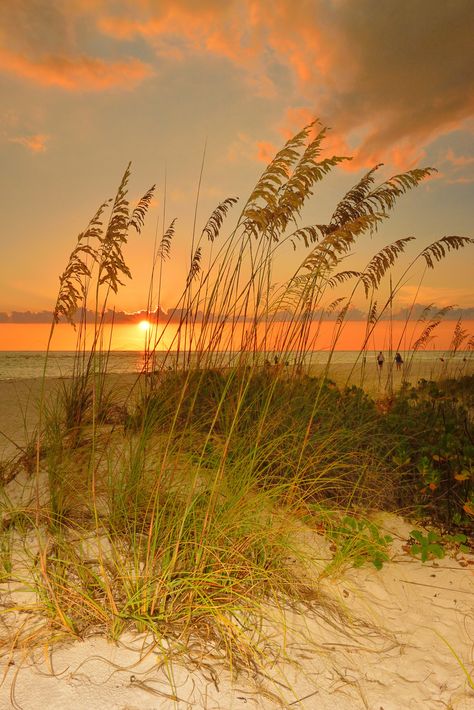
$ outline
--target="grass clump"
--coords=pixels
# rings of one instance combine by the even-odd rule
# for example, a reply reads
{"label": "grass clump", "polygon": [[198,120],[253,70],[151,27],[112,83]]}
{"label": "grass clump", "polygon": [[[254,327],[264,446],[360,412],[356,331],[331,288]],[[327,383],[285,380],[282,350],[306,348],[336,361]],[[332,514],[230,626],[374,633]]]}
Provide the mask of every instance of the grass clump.
{"label": "grass clump", "polygon": [[344,515],[338,524],[328,531],[328,535],[334,545],[335,553],[329,568],[338,567],[339,564],[351,562],[354,567],[360,567],[370,561],[376,569],[380,570],[385,562],[389,561],[389,545],[393,539],[390,535],[383,535],[375,524],[366,519],[358,519],[352,516]]}

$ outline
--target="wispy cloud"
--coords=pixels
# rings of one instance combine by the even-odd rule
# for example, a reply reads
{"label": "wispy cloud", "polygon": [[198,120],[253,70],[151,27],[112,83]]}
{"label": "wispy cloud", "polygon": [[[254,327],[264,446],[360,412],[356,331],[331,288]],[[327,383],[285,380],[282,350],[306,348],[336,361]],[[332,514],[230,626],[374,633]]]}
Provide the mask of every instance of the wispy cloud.
{"label": "wispy cloud", "polygon": [[41,153],[46,151],[46,144],[49,139],[49,136],[42,134],[37,134],[33,135],[23,136],[18,136],[8,139],[12,143],[16,143],[23,146],[33,153]]}
{"label": "wispy cloud", "polygon": [[446,153],[445,157],[445,161],[452,164],[456,167],[462,167],[470,165],[474,165],[474,156],[470,155],[466,156],[467,155],[459,155],[455,154],[453,150],[449,149]]}
{"label": "wispy cloud", "polygon": [[[89,46],[89,38],[94,38],[94,28],[97,15],[104,11],[108,4],[107,0],[72,0],[65,4],[55,0],[15,0],[0,4],[0,72],[45,87],[55,87],[69,91],[101,91],[113,88],[132,88],[152,74],[152,67],[136,57],[122,53],[118,56],[96,56],[85,48]],[[93,46],[99,46],[94,41]]]}
{"label": "wispy cloud", "polygon": [[397,300],[403,305],[408,306],[416,300],[420,303],[436,303],[439,307],[454,306],[461,308],[465,308],[472,309],[472,289],[452,287],[421,286],[411,285],[405,285],[400,290],[397,296]]}
{"label": "wispy cloud", "polygon": [[67,56],[49,56],[39,59],[28,59],[16,53],[0,50],[0,70],[24,79],[30,80],[42,86],[55,87],[71,91],[99,91],[112,88],[130,89],[152,75],[153,71],[150,66],[137,59],[129,59],[121,61],[109,62],[100,59],[84,56],[71,57]]}
{"label": "wispy cloud", "polygon": [[459,177],[455,177],[447,179],[446,182],[449,184],[460,184],[465,185],[474,183],[474,176],[461,176]]}
{"label": "wispy cloud", "polygon": [[474,183],[474,155],[469,155],[457,154],[451,149],[448,150],[441,159],[444,169],[443,179],[446,183],[452,185],[465,185]]}

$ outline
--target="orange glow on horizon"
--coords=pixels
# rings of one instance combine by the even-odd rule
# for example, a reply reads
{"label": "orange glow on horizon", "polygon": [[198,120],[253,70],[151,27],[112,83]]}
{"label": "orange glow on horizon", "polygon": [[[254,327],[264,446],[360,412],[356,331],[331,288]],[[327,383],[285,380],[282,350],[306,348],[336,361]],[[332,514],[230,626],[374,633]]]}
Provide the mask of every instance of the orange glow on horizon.
{"label": "orange glow on horizon", "polygon": [[[1,323],[0,328],[0,351],[45,351],[50,329],[50,324],[19,324]],[[393,350],[410,351],[420,330],[420,325],[412,322],[393,321],[391,335],[389,321],[381,321],[377,326],[368,343],[368,350],[389,350],[391,341]],[[143,351],[145,347],[144,335],[148,335],[150,324],[147,320],[132,324],[116,324],[113,328],[111,342],[111,350],[124,351]],[[340,351],[360,351],[366,330],[366,321],[346,321],[335,348]],[[56,351],[74,351],[76,347],[77,334],[71,326],[66,324],[60,324],[56,326],[50,350]],[[330,321],[322,324],[316,336],[317,324],[313,326],[313,341],[310,345],[310,349],[320,351],[330,351],[336,323]],[[444,321],[435,331],[435,336],[426,350],[448,351],[450,345],[456,321]],[[168,324],[164,333],[161,328],[157,351],[176,350],[177,344],[177,324]],[[239,349],[241,340],[241,329],[235,332],[233,340],[224,330],[219,350]],[[267,350],[278,349],[278,328],[270,332],[267,342]],[[463,322],[462,326],[471,336],[474,332],[474,320]],[[108,347],[111,326],[105,326],[103,339],[104,349]],[[152,337],[149,347],[155,347],[155,332]],[[199,329],[196,325],[195,336],[198,337]],[[284,328],[285,324],[275,324]]]}

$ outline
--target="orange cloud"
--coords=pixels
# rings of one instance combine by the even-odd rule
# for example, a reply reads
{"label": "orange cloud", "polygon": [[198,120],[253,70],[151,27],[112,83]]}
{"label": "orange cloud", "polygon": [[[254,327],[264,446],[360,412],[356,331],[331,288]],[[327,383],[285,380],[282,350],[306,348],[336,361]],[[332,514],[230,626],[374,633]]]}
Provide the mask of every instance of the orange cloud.
{"label": "orange cloud", "polygon": [[456,306],[464,308],[472,308],[472,290],[463,288],[449,287],[436,287],[428,286],[404,285],[397,294],[397,299],[400,305],[410,305],[415,302],[426,304],[435,303],[437,307]]}
{"label": "orange cloud", "polygon": [[119,87],[124,88],[131,88],[153,74],[151,67],[136,59],[114,62],[107,62],[103,60],[82,56],[77,57],[57,56],[49,56],[42,59],[32,60],[15,53],[0,49],[0,70],[37,83],[44,86],[51,86],[73,91],[82,90],[101,90]]}
{"label": "orange cloud", "polygon": [[448,149],[441,158],[441,162],[444,168],[442,174],[444,181],[448,184],[453,184],[466,185],[474,182],[474,174],[473,170],[474,164],[474,155],[468,155],[456,154],[452,149]]}
{"label": "orange cloud", "polygon": [[19,144],[23,146],[33,153],[38,153],[45,152],[46,148],[46,143],[49,139],[48,135],[40,134],[34,134],[36,135],[24,136],[18,136],[10,139],[10,142]]}
{"label": "orange cloud", "polygon": [[269,142],[263,141],[258,141],[257,144],[257,154],[258,160],[263,162],[267,164],[272,160],[276,153],[278,149],[275,145]]}
{"label": "orange cloud", "polygon": [[456,167],[462,167],[472,165],[474,164],[474,156],[470,156],[458,155],[455,154],[451,148],[446,152],[445,160],[450,163]]}
{"label": "orange cloud", "polygon": [[310,109],[311,116],[317,115],[334,128],[334,143],[339,149],[347,147],[351,133],[362,132],[364,136],[357,148],[348,151],[355,156],[350,168],[366,167],[387,158],[400,169],[406,169],[422,158],[424,147],[433,139],[462,125],[474,112],[474,77],[466,71],[472,52],[473,17],[471,0],[433,4],[431,0],[418,0],[416,4],[403,3],[393,12],[390,4],[368,0],[328,2],[324,0],[275,0],[270,4],[263,4],[258,0],[233,0],[223,3],[212,0],[163,0],[159,3],[141,0],[136,12],[115,9],[99,21],[101,30],[119,39],[144,38],[160,56],[185,55],[198,51],[225,58],[243,70],[252,90],[259,85],[267,96],[274,90],[279,67],[285,68],[293,82],[290,94],[285,97],[287,104],[304,102]]}
{"label": "orange cloud", "polygon": [[227,3],[216,2],[212,0],[200,0],[198,7],[194,0],[164,0],[159,3],[141,2],[137,11],[132,14],[106,15],[98,19],[98,27],[102,32],[119,40],[130,40],[140,37],[152,47],[159,58],[181,61],[196,54],[217,56],[226,60],[244,70],[241,76],[255,95],[273,98],[276,94],[275,83],[266,71],[261,59],[264,46],[264,25],[249,0],[239,3],[233,0]]}
{"label": "orange cloud", "polygon": [[474,183],[474,177],[470,176],[460,176],[462,177],[448,179],[445,181],[449,184],[464,184],[462,185],[470,184]]}
{"label": "orange cloud", "polygon": [[251,139],[245,132],[239,132],[236,139],[228,146],[226,158],[229,162],[234,163],[240,160],[255,160],[258,156],[258,148],[256,142]]}

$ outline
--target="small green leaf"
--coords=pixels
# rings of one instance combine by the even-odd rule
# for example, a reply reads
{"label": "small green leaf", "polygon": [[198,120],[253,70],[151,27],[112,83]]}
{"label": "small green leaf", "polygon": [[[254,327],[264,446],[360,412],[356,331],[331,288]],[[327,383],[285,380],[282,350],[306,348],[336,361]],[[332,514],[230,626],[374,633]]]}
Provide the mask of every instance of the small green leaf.
{"label": "small green leaf", "polygon": [[410,537],[411,537],[416,540],[421,544],[424,538],[423,535],[420,531],[416,530],[412,530],[410,533]]}
{"label": "small green leaf", "polygon": [[445,551],[441,544],[433,544],[429,546],[429,552],[430,552],[438,558],[440,559],[444,558],[445,554]]}

